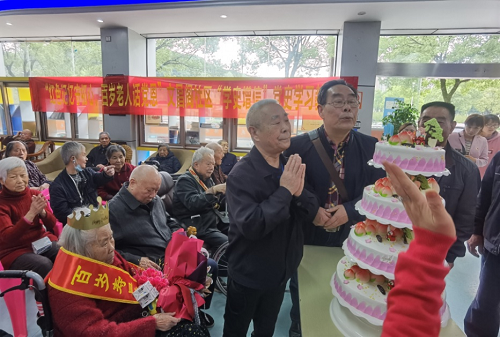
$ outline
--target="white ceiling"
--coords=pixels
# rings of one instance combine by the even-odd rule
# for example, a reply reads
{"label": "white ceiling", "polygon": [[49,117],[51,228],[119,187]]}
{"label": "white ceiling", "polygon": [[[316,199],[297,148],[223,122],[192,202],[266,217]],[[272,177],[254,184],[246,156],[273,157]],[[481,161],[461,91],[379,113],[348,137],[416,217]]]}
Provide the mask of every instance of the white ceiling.
{"label": "white ceiling", "polygon": [[[500,32],[500,1],[464,0],[451,0],[447,1],[423,1],[326,3],[320,4],[254,5],[213,6],[147,10],[90,12],[82,13],[18,15],[1,13],[0,20],[0,40],[30,38],[77,37],[99,37],[101,27],[125,26],[145,36],[157,36],[156,34],[175,36],[198,35],[232,35],[276,32],[290,33],[294,31],[331,33],[341,29],[344,21],[381,21],[382,33],[391,34],[396,30],[400,33],[437,33],[465,32],[482,32],[493,33]],[[219,17],[223,14],[228,15],[227,20]],[[105,23],[98,23],[96,19],[102,19]],[[367,13],[362,16],[357,15],[362,11]],[[6,25],[7,21],[13,25]]]}

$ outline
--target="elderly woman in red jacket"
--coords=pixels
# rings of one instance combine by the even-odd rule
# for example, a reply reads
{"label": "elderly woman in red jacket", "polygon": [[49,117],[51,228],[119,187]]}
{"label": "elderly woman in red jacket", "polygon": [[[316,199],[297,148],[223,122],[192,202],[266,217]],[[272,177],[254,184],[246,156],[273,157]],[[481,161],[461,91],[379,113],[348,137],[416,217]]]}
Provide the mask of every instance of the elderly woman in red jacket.
{"label": "elderly woman in red jacket", "polygon": [[129,181],[130,176],[135,167],[135,166],[125,162],[125,150],[122,146],[118,145],[110,145],[106,151],[106,155],[108,162],[108,166],[114,166],[115,170],[113,180],[98,188],[98,194],[103,200],[108,201],[112,199],[119,191],[124,183]]}
{"label": "elderly woman in red jacket", "polygon": [[[56,225],[56,220],[52,213],[48,211],[46,199],[37,191],[29,188],[28,184],[29,178],[24,161],[16,157],[9,157],[0,161],[0,183],[2,187],[0,194],[0,261],[5,269],[18,270],[31,270],[45,277],[51,269],[59,248],[56,237],[44,229],[51,229]],[[36,254],[32,245],[35,241],[40,248]]]}

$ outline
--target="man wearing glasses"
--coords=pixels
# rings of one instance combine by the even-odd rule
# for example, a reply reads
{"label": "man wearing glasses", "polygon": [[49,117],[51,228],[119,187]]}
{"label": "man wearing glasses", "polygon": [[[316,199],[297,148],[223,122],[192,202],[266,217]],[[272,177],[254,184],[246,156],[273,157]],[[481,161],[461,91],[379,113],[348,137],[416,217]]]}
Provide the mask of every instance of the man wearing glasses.
{"label": "man wearing glasses", "polygon": [[[385,175],[383,170],[371,167],[367,163],[373,156],[377,139],[363,134],[353,129],[357,120],[359,104],[357,97],[357,90],[343,80],[333,80],[325,83],[320,89],[317,100],[318,115],[323,119],[324,125],[308,133],[292,138],[290,148],[286,151],[285,155],[299,154],[306,166],[306,186],[317,198],[321,206],[320,210],[324,215],[322,220],[304,227],[305,244],[335,247],[340,247],[349,234],[350,226],[365,219],[355,209],[355,203],[361,199],[364,187],[371,184]],[[295,337],[300,336],[300,314],[299,309],[297,275],[295,274],[290,284],[293,306],[291,312],[292,324],[289,335]],[[341,183],[334,183],[326,165],[331,166],[330,170],[335,170]]]}

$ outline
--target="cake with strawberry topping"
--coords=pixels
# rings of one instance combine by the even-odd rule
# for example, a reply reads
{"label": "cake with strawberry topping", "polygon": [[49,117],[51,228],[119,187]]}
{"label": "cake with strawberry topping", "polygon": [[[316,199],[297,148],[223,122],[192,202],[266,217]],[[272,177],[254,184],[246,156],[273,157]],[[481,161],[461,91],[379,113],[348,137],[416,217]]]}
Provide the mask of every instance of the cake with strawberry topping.
{"label": "cake with strawberry topping", "polygon": [[[396,193],[388,177],[377,180],[373,185],[366,186],[363,191],[362,199],[356,203],[355,207],[358,212],[366,217],[365,221],[359,222],[353,226],[342,247],[346,256],[340,260],[330,282],[334,297],[331,308],[332,321],[339,326],[333,307],[346,308],[353,314],[355,319],[361,318],[376,326],[382,326],[387,310],[387,295],[394,286],[394,275],[399,253],[407,251],[413,238],[412,224],[400,197]],[[425,123],[425,133],[402,132],[376,144],[374,156],[369,164],[382,168],[385,161],[394,163],[403,169],[423,194],[430,190],[441,192],[438,183],[432,176],[440,176],[449,174],[445,167],[445,151],[436,145],[438,141],[442,141],[442,131],[434,118]],[[442,325],[446,325],[449,318],[449,310],[443,294],[443,305],[441,309]],[[333,304],[337,301],[340,306]],[[358,336],[357,332],[352,334]]]}
{"label": "cake with strawberry topping", "polygon": [[[406,227],[411,228],[411,222],[406,212],[402,203],[399,198],[395,193],[388,178],[380,178],[375,184],[365,187],[362,198],[355,206],[357,211],[361,214],[366,216],[383,224],[390,224],[401,229]],[[433,178],[427,178],[421,175],[411,176],[411,178],[421,191],[432,189],[439,193],[440,189],[437,181]]]}
{"label": "cake with strawberry topping", "polygon": [[[379,141],[375,146],[374,158],[368,163],[376,167],[382,168],[382,163],[385,161],[396,164],[407,173],[415,175],[420,174],[427,176],[437,176],[448,175],[449,173],[445,166],[445,151],[440,147],[435,146],[439,138],[429,138],[429,134],[421,135],[418,131],[417,133],[405,131],[391,137],[387,140]],[[434,134],[434,128],[429,132]]]}

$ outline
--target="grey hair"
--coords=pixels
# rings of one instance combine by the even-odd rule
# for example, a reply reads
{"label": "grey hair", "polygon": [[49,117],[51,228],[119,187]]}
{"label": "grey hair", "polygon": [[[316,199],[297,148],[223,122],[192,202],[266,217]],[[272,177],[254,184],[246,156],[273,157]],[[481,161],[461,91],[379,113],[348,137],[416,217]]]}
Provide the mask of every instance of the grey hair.
{"label": "grey hair", "polygon": [[70,163],[71,157],[78,157],[78,156],[85,148],[82,144],[74,141],[69,141],[71,142],[67,142],[62,146],[61,151],[61,156],[63,161],[66,166]]}
{"label": "grey hair", "polygon": [[228,143],[228,141],[224,139],[222,139],[217,142],[219,145],[222,145],[223,141],[224,142]]}
{"label": "grey hair", "polygon": [[100,132],[99,135],[99,140],[100,138],[103,134],[104,134],[108,136],[108,138],[110,138],[111,140],[110,134],[108,132],[104,131],[102,132]]}
{"label": "grey hair", "polygon": [[115,144],[109,146],[106,151],[106,157],[108,160],[108,162],[115,152],[120,152],[124,155],[122,156],[126,156],[126,152],[124,148],[121,146],[117,144]]}
{"label": "grey hair", "polygon": [[253,104],[248,111],[246,118],[246,125],[247,129],[250,127],[254,127],[260,130],[262,116],[261,111],[264,107],[270,104],[275,104],[279,105],[278,101],[274,99],[263,99]]}
{"label": "grey hair", "polygon": [[[95,258],[94,257],[90,248],[91,243],[97,240],[97,232],[99,228],[88,230],[84,230],[76,229],[68,225],[64,226],[64,227],[58,242],[62,247],[71,252],[80,255],[91,258]],[[103,228],[107,226],[110,227],[110,223],[100,228]]]}
{"label": "grey hair", "polygon": [[195,151],[193,155],[192,162],[192,166],[196,163],[200,162],[205,156],[210,155],[214,156],[214,152],[212,149],[205,147],[201,147]]}
{"label": "grey hair", "polygon": [[7,179],[8,172],[12,170],[13,169],[20,167],[24,168],[26,171],[26,166],[23,160],[17,157],[9,157],[4,159],[0,160],[0,178],[5,181],[6,177]]}
{"label": "grey hair", "polygon": [[222,146],[220,144],[213,142],[209,143],[204,147],[211,149],[215,152],[217,149],[221,149],[222,151]]}

